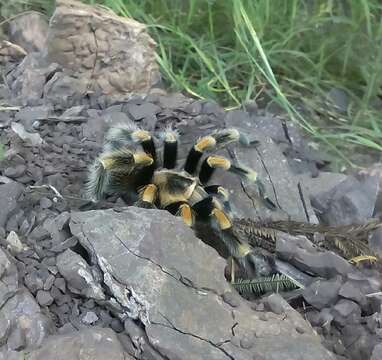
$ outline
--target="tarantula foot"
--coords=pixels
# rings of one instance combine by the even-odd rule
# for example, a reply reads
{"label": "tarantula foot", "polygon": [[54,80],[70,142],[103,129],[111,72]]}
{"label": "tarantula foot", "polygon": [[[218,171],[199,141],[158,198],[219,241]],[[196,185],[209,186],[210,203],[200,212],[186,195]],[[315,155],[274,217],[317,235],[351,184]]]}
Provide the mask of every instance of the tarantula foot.
{"label": "tarantula foot", "polygon": [[153,203],[146,201],[139,199],[141,200],[136,201],[134,204],[134,206],[142,208],[151,209],[156,209],[156,207]]}
{"label": "tarantula foot", "polygon": [[268,208],[270,210],[275,211],[277,208],[276,204],[268,197],[266,193],[265,186],[259,179],[256,179],[256,185],[257,185],[260,198],[260,199],[264,206]]}

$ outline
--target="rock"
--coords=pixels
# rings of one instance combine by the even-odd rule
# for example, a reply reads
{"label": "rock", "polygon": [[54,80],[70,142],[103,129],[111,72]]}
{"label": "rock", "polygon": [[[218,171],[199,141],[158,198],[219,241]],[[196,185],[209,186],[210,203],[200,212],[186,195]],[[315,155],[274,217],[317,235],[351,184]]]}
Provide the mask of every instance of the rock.
{"label": "rock", "polygon": [[28,357],[28,360],[68,360],[81,359],[102,360],[106,359],[121,360],[133,360],[133,357],[125,353],[115,333],[110,329],[105,329],[93,327],[84,329],[78,331],[51,337],[44,343],[40,349],[31,352]]}
{"label": "rock", "polygon": [[318,280],[313,283],[308,287],[304,289],[302,294],[305,300],[310,304],[318,309],[321,309],[333,305],[337,302],[338,298],[338,293],[340,289],[342,284],[341,277],[337,277],[327,281],[323,280]]}
{"label": "rock", "polygon": [[80,105],[83,99],[83,95],[87,92],[88,79],[81,78],[75,77],[65,74],[61,72],[56,72],[49,80],[44,86],[43,92],[44,102],[50,104],[54,104],[56,108],[61,109],[65,109],[70,106]]}
{"label": "rock", "polygon": [[271,311],[276,314],[280,314],[285,313],[285,309],[287,304],[285,300],[279,295],[281,294],[271,294],[263,300],[267,308]]}
{"label": "rock", "polygon": [[89,325],[94,323],[99,319],[95,312],[89,311],[87,311],[83,317],[82,318],[82,322],[85,324]]}
{"label": "rock", "polygon": [[17,62],[21,60],[27,53],[26,52],[23,48],[18,45],[17,45],[5,40],[3,40],[0,44],[0,65],[5,65],[9,63],[10,62]]}
{"label": "rock", "polygon": [[22,124],[13,122],[11,125],[12,130],[24,141],[29,141],[32,146],[36,146],[40,145],[44,142],[43,141],[41,137],[38,133],[33,133],[27,132]]}
{"label": "rock", "polygon": [[336,186],[346,180],[347,176],[341,173],[324,172],[320,171],[317,177],[312,177],[308,174],[302,174],[298,176],[304,184],[310,197],[314,198],[320,194],[325,193],[331,190]]}
{"label": "rock", "polygon": [[381,227],[377,229],[376,229],[369,238],[368,241],[368,243],[371,249],[377,254],[381,257],[382,257],[382,227]]}
{"label": "rock", "polygon": [[50,319],[41,313],[38,305],[31,294],[25,289],[21,289],[8,295],[8,299],[3,306],[0,312],[5,321],[11,321],[11,331],[9,337],[12,341],[12,345],[14,350],[22,348],[32,349],[38,347],[46,337],[54,332],[54,327]]}
{"label": "rock", "polygon": [[382,342],[381,342],[374,347],[370,360],[381,360],[382,350]]}
{"label": "rock", "polygon": [[365,294],[360,289],[355,282],[349,280],[342,285],[338,293],[341,297],[352,300],[356,302],[363,308],[367,307],[367,302]]}
{"label": "rock", "polygon": [[36,299],[41,306],[47,306],[52,304],[54,300],[50,293],[48,291],[38,290],[36,295]]}
{"label": "rock", "polygon": [[52,107],[47,105],[40,105],[42,106],[25,107],[21,109],[16,113],[15,120],[19,120],[28,132],[34,129],[33,125],[36,121],[45,120],[51,115],[52,111]]}
{"label": "rock", "polygon": [[341,113],[346,114],[348,110],[348,108],[350,104],[350,98],[348,94],[343,90],[339,88],[331,88],[327,95],[332,104],[335,106],[335,110]]}
{"label": "rock", "polygon": [[19,238],[16,232],[12,231],[11,231],[6,238],[7,248],[12,254],[16,254],[21,252],[27,249],[22,243]]}
{"label": "rock", "polygon": [[44,281],[37,271],[33,271],[35,272],[29,273],[27,274],[24,279],[25,286],[34,294],[39,290],[42,290],[44,285]]}
{"label": "rock", "polygon": [[317,194],[312,197],[312,205],[320,212],[320,217],[324,223],[332,226],[354,224],[361,224],[366,222],[373,214],[377,197],[379,184],[377,179],[373,177],[367,177],[360,179],[350,176],[347,179],[337,185],[332,190]]}
{"label": "rock", "polygon": [[16,209],[17,205],[17,200],[24,190],[24,186],[16,182],[13,181],[5,184],[0,184],[0,202],[1,206],[0,217],[0,227],[4,227],[7,221],[10,214]]}
{"label": "rock", "polygon": [[4,175],[12,179],[17,178],[25,174],[26,168],[26,166],[22,164],[20,164],[13,167],[6,168],[4,171]]}
{"label": "rock", "polygon": [[336,275],[347,275],[355,270],[351,266],[346,260],[332,252],[326,251],[318,251],[307,238],[302,236],[294,236],[284,233],[279,232],[276,244],[276,252],[279,257],[284,260],[287,261],[301,270],[309,273],[313,273],[324,278],[330,278]]}
{"label": "rock", "polygon": [[161,108],[158,106],[151,103],[146,103],[142,105],[130,104],[127,107],[128,113],[131,115],[134,120],[140,120],[149,116],[154,115],[155,115],[160,112]]}
{"label": "rock", "polygon": [[0,247],[0,279],[1,277],[0,286],[0,305],[7,301],[9,294],[13,293],[17,290],[18,286],[18,276],[17,269],[15,265]]}
{"label": "rock", "polygon": [[56,8],[50,21],[47,45],[49,62],[59,64],[68,70],[75,72],[81,83],[89,85],[90,89],[98,94],[119,94],[124,95],[128,93],[144,93],[159,80],[159,73],[154,51],[155,43],[146,32],[144,25],[125,17],[118,17],[114,13],[103,8],[86,5],[75,1],[62,1],[56,1]]}
{"label": "rock", "polygon": [[23,48],[28,52],[41,51],[45,48],[48,26],[48,22],[45,16],[37,12],[29,12],[25,14],[21,14],[10,21],[8,27],[8,31],[9,39],[16,44],[20,45]]}
{"label": "rock", "polygon": [[[311,328],[296,311],[284,302],[286,316],[269,313],[258,313],[250,308],[248,303],[239,297],[236,308],[222,300],[222,295],[231,290],[224,277],[225,261],[218,256],[215,250],[202,243],[181,220],[164,211],[142,209],[130,207],[122,211],[108,210],[98,210],[72,214],[70,227],[73,234],[88,251],[92,260],[102,269],[104,282],[120,307],[118,318],[122,318],[127,315],[136,320],[125,325],[125,329],[134,344],[136,340],[128,331],[140,333],[137,338],[147,338],[153,349],[166,358],[209,359],[253,359],[256,350],[256,339],[248,338],[248,334],[254,334],[259,340],[268,338],[275,342],[285,339],[285,347],[294,346],[302,331],[314,349],[315,354],[311,359],[334,359],[322,346]],[[143,352],[138,341],[136,357],[143,358],[148,354]],[[269,347],[268,354],[271,360],[273,348]],[[268,317],[266,321],[259,320],[264,314]],[[253,340],[255,347],[251,346]]]}
{"label": "rock", "polygon": [[57,266],[60,273],[65,279],[70,287],[83,295],[98,300],[106,299],[104,293],[99,283],[94,278],[89,266],[82,257],[71,250],[69,249],[57,256]]}
{"label": "rock", "polygon": [[345,326],[347,324],[359,324],[361,317],[361,310],[359,306],[354,302],[350,300],[344,299],[340,299],[337,304],[333,307],[332,312],[335,322],[341,326]]}

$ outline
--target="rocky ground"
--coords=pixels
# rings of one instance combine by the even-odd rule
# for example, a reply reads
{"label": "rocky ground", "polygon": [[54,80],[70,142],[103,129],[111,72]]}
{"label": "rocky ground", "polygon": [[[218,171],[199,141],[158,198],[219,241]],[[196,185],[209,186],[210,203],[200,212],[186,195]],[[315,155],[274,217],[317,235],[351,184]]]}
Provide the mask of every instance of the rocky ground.
{"label": "rocky ground", "polygon": [[[380,359],[382,352],[382,298],[380,273],[372,267],[356,267],[333,252],[319,250],[306,238],[279,233],[276,245],[277,261],[307,275],[311,282],[303,289],[283,294],[267,294],[262,298],[249,301],[241,297],[225,279],[226,260],[175,217],[164,211],[127,207],[122,199],[116,197],[91,208],[82,195],[87,168],[100,150],[105,129],[114,124],[132,120],[157,133],[171,122],[182,133],[179,165],[195,137],[218,128],[236,126],[260,143],[258,147],[228,149],[226,155],[256,169],[278,211],[271,211],[258,200],[256,187],[219,172],[219,183],[230,189],[234,216],[265,220],[287,219],[328,225],[359,224],[379,215],[381,210],[380,165],[351,176],[322,171],[328,163],[303,138],[293,125],[250,104],[244,109],[226,112],[215,103],[191,99],[179,94],[168,94],[155,86],[159,76],[153,58],[153,43],[140,24],[120,19],[103,10],[58,1],[58,7],[48,26],[42,17],[21,18],[10,24],[8,42],[0,47],[3,81],[0,86],[0,143],[4,145],[4,157],[0,165],[0,359],[267,359]],[[378,230],[369,239],[370,245],[377,253],[382,251],[382,232]],[[41,34],[30,40],[28,26]],[[120,42],[127,37],[130,45]]]}

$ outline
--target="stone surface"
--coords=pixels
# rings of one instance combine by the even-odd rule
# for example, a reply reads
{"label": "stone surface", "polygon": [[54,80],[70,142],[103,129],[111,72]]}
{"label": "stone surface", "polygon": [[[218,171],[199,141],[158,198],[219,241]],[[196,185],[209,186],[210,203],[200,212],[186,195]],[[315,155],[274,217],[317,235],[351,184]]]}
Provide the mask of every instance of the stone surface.
{"label": "stone surface", "polygon": [[316,194],[312,199],[313,206],[319,211],[321,220],[329,225],[336,226],[336,225],[357,224],[365,223],[373,215],[379,189],[379,181],[374,177],[357,178],[349,176],[347,179],[337,185],[332,189],[322,193]]}
{"label": "stone surface", "polygon": [[4,227],[10,215],[16,208],[17,200],[24,190],[24,186],[17,182],[11,182],[4,184],[0,184],[0,204],[2,204],[0,215],[0,227]]}
{"label": "stone surface", "polygon": [[[293,348],[302,331],[316,352],[311,359],[335,359],[330,353],[323,349],[310,326],[288,304],[284,304],[287,316],[268,313],[264,322],[264,313],[259,314],[249,308],[245,301],[241,300],[237,307],[232,307],[222,300],[222,295],[230,289],[223,276],[224,262],[213,249],[204,244],[178,219],[163,211],[129,208],[121,212],[112,210],[73,213],[70,225],[72,232],[89,252],[93,261],[97,262],[103,273],[104,282],[120,305],[129,316],[144,324],[146,336],[157,351],[167,358],[207,359],[252,359],[255,353],[247,334],[254,334],[259,340],[279,342],[281,338],[287,338],[284,343]],[[271,359],[273,355],[270,348],[267,359]],[[242,343],[242,347],[235,345]]]}
{"label": "stone surface", "polygon": [[353,267],[343,258],[329,251],[320,251],[312,245],[312,244],[306,237],[300,236],[294,236],[280,232],[276,244],[276,252],[281,259],[289,262],[301,270],[309,272],[325,278],[329,278],[336,274],[341,275],[346,275],[354,271]]}
{"label": "stone surface", "polygon": [[48,28],[48,22],[47,18],[43,15],[37,12],[29,12],[13,18],[8,25],[8,31],[9,39],[16,44],[20,45],[24,49],[28,52],[41,51],[43,50],[46,44],[46,40]]}
{"label": "stone surface", "polygon": [[65,279],[70,287],[75,291],[90,298],[101,300],[105,299],[104,293],[100,285],[94,277],[89,266],[82,257],[68,248],[65,252],[57,256],[57,266],[60,273]]}
{"label": "stone surface", "polygon": [[26,51],[21,47],[8,41],[3,40],[0,44],[0,65],[3,65],[7,64],[11,62],[17,62],[21,60],[26,54]]}
{"label": "stone surface", "polygon": [[57,1],[55,11],[50,21],[47,45],[49,62],[56,62],[66,69],[76,73],[81,82],[88,84],[91,91],[106,94],[146,93],[149,88],[159,80],[158,66],[156,65],[154,53],[155,43],[145,31],[145,26],[132,19],[117,16],[104,8],[90,6],[72,0],[68,1]]}
{"label": "stone surface", "polygon": [[28,357],[29,360],[79,360],[102,360],[106,359],[121,360],[128,360],[133,358],[123,350],[122,346],[115,334],[111,329],[92,328],[51,337],[42,345],[40,349],[31,352]]}
{"label": "stone surface", "polygon": [[337,302],[338,298],[338,293],[342,285],[341,278],[337,277],[328,281],[318,280],[313,283],[308,287],[303,290],[303,296],[306,301],[318,309],[329,307]]}

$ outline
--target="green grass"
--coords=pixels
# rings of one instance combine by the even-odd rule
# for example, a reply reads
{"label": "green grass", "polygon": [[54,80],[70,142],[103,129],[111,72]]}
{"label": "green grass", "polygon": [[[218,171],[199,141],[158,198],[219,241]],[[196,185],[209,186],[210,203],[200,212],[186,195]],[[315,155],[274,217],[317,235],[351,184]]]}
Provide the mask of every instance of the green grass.
{"label": "green grass", "polygon": [[[196,97],[213,99],[227,108],[238,107],[253,99],[263,103],[275,102],[285,110],[290,120],[299,124],[305,131],[316,139],[323,149],[334,155],[340,165],[351,164],[352,154],[362,152],[380,153],[382,149],[382,117],[374,106],[382,98],[382,4],[379,0],[177,0],[92,0],[88,3],[99,3],[110,8],[118,14],[131,17],[148,24],[150,32],[158,44],[157,57],[165,79],[174,90],[182,90]],[[346,113],[339,113],[334,105],[327,102],[327,92],[333,88],[343,89],[349,95],[350,105]],[[52,0],[31,0],[29,4],[24,3],[22,11],[29,8],[31,4],[49,13],[52,8]],[[296,111],[302,106],[304,111]]]}

